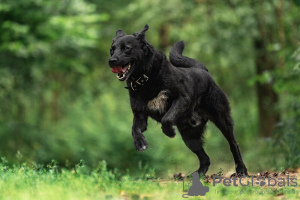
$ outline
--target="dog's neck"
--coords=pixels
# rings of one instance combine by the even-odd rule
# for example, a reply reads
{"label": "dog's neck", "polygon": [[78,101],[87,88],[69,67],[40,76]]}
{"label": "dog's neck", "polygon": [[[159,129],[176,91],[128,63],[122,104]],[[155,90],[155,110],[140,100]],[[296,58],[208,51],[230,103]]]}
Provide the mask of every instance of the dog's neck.
{"label": "dog's neck", "polygon": [[136,91],[140,90],[146,83],[149,79],[150,75],[152,71],[154,59],[154,52],[151,52],[148,56],[147,63],[145,67],[144,67],[145,69],[141,74],[133,75],[127,80],[127,87],[125,87],[125,88],[135,92]]}

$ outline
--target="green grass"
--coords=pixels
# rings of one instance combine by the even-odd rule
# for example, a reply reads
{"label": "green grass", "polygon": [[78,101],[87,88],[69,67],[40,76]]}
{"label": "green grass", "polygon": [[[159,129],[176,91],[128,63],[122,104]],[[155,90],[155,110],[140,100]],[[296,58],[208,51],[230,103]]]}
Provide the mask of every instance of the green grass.
{"label": "green grass", "polygon": [[[139,178],[132,176],[128,173],[122,175],[116,170],[111,171],[106,168],[106,164],[104,161],[99,164],[98,168],[92,170],[87,168],[83,163],[78,164],[72,170],[58,168],[53,162],[45,167],[36,164],[29,168],[25,163],[8,167],[5,163],[0,164],[0,199],[26,199],[30,200],[37,199],[49,199],[53,200],[66,199],[79,200],[86,199],[183,199],[182,196],[184,193],[182,187],[183,185],[181,181],[167,180],[163,180],[156,178],[153,170],[142,170]],[[193,197],[204,199],[273,199],[275,196],[283,198],[294,199],[300,198],[299,187],[290,187],[280,188],[276,191],[267,188],[253,187],[225,187],[221,184],[214,187],[212,183],[205,183],[206,186],[209,186],[209,191],[205,197]]]}

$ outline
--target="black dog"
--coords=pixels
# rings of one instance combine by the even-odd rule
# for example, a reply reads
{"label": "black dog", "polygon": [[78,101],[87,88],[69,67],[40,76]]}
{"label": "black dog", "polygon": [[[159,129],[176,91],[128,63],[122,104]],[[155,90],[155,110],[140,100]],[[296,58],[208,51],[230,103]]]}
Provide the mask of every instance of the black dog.
{"label": "black dog", "polygon": [[233,133],[233,121],[230,114],[230,108],[228,100],[225,94],[217,85],[209,73],[205,66],[195,60],[182,55],[184,44],[182,41],[175,44],[171,50],[169,63],[165,55],[153,48],[145,39],[145,33],[149,28],[147,24],[141,31],[132,35],[127,35],[121,30],[117,31],[112,43],[110,51],[111,56],[109,62],[112,72],[119,74],[117,76],[120,81],[126,81],[129,92],[131,106],[134,116],[132,130],[135,148],[139,151],[144,151],[148,146],[143,133],[147,128],[147,120],[149,116],[161,123],[163,132],[170,137],[175,137],[175,131],[173,126],[176,125],[187,147],[198,156],[200,163],[199,173],[204,175],[207,171],[210,165],[210,161],[202,146],[203,134],[206,124],[208,120],[212,121],[220,130],[228,141],[235,161],[237,174],[243,175],[247,175],[247,169],[243,162],[241,154]]}

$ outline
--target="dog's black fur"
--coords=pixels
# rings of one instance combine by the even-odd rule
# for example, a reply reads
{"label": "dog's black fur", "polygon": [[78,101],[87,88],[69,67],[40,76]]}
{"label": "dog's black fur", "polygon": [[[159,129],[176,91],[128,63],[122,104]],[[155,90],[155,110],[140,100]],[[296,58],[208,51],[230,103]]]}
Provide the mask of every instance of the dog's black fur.
{"label": "dog's black fur", "polygon": [[199,173],[204,175],[207,171],[210,164],[210,160],[203,148],[203,133],[208,120],[212,121],[220,130],[228,141],[232,153],[235,161],[237,174],[243,175],[247,175],[247,169],[244,164],[239,148],[233,133],[233,121],[230,114],[230,108],[228,100],[225,94],[217,85],[204,65],[195,60],[182,55],[184,44],[182,41],[175,44],[171,50],[169,63],[165,55],[153,48],[145,39],[145,32],[149,29],[147,24],[141,31],[132,35],[126,35],[122,30],[118,30],[111,46],[111,57],[109,60],[109,64],[114,73],[118,69],[118,78],[122,81],[126,80],[129,93],[131,106],[134,116],[132,130],[135,148],[139,151],[144,151],[148,146],[143,133],[147,128],[147,122],[148,116],[161,123],[163,132],[170,137],[175,137],[175,131],[173,126],[177,126],[180,133],[187,147],[198,156],[200,163]]}

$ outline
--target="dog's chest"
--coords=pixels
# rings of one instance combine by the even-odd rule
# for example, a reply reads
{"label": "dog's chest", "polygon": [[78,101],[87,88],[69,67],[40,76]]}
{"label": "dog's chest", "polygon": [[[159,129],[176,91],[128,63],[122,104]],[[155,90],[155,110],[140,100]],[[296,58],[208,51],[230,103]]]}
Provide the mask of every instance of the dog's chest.
{"label": "dog's chest", "polygon": [[168,100],[167,91],[163,90],[161,91],[160,91],[158,95],[147,103],[147,112],[148,112],[150,116],[159,121],[161,121],[155,118],[159,117],[160,118],[162,116],[166,113],[168,106]]}

